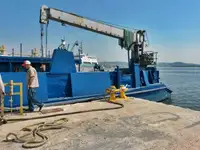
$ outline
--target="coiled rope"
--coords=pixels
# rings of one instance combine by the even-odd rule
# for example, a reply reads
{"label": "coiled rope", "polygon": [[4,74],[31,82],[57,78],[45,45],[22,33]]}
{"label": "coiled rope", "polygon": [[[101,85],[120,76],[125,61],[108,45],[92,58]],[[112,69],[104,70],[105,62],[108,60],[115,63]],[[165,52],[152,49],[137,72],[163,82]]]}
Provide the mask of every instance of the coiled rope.
{"label": "coiled rope", "polygon": [[[8,142],[13,141],[11,142],[23,143],[22,146],[24,148],[36,148],[41,146],[45,144],[48,140],[49,139],[47,135],[43,134],[42,131],[49,130],[58,129],[67,128],[63,124],[69,120],[66,118],[62,118],[57,120],[56,120],[50,123],[47,123],[43,122],[35,124],[25,127],[20,130],[23,132],[25,132],[25,134],[19,135],[15,133],[11,133],[7,134],[6,139],[5,141]],[[37,139],[39,138],[40,140]],[[11,138],[12,137],[14,138]]]}
{"label": "coiled rope", "polygon": [[[29,132],[21,135],[20,135],[16,133],[9,133],[7,134],[5,142],[12,142],[23,143],[22,146],[24,148],[36,148],[41,146],[45,144],[49,139],[49,137],[42,133],[40,132],[47,130],[60,129],[65,128],[67,127],[63,124],[69,120],[66,118],[62,118],[49,123],[43,122],[35,124],[22,128],[21,131],[25,132]],[[108,101],[105,97],[106,102],[118,105],[117,107],[107,108],[94,109],[81,111],[73,112],[62,113],[49,115],[45,116],[41,116],[25,118],[6,119],[2,120],[6,122],[6,123],[10,121],[22,121],[29,120],[40,119],[45,118],[58,116],[65,115],[69,115],[83,113],[91,112],[100,111],[110,110],[123,108],[125,106],[121,103],[116,102],[112,101]],[[39,138],[40,138],[40,140],[36,140]]]}

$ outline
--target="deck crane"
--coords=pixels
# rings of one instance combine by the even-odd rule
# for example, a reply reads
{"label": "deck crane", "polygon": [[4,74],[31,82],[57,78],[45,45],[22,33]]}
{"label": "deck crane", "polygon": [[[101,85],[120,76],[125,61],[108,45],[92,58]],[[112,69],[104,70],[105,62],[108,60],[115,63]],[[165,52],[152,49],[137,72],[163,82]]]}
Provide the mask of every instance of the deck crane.
{"label": "deck crane", "polygon": [[75,42],[72,47],[70,51],[73,51],[75,46],[78,46],[79,45],[78,41],[75,41]]}
{"label": "deck crane", "polygon": [[[143,55],[143,51],[145,42],[145,30],[138,30],[134,31],[126,30],[125,28],[121,28],[105,23],[101,21],[97,21],[71,13],[60,10],[53,8],[49,8],[45,5],[43,5],[40,9],[40,14],[41,34],[41,42],[42,43],[43,28],[43,26],[45,23],[47,28],[49,21],[50,20],[51,20],[59,22],[65,25],[66,24],[76,27],[80,28],[97,33],[101,34],[118,39],[119,40],[119,44],[121,48],[125,48],[128,52],[128,57],[129,67],[132,68],[131,66],[133,66],[130,64],[136,63],[140,63],[141,57]],[[131,59],[129,53],[131,50]],[[41,44],[41,48],[42,50],[43,45]],[[47,35],[46,37],[46,42],[47,40]]]}

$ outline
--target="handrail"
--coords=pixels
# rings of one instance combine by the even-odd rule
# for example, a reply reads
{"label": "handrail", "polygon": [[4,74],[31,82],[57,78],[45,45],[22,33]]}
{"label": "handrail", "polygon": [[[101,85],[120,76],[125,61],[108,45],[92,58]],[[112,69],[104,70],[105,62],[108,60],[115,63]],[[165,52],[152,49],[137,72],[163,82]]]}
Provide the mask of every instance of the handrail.
{"label": "handrail", "polygon": [[[13,99],[11,98],[15,95],[19,95],[20,97],[20,114],[23,115],[23,84],[22,82],[18,82],[14,83],[13,80],[9,80],[11,81],[8,83],[4,83],[4,86],[10,86],[10,90],[7,94],[6,91],[4,95],[1,95],[1,116],[5,115],[4,114],[4,97],[6,96],[10,96],[10,104],[11,108],[10,109],[12,114],[12,105]],[[19,92],[13,92],[14,85],[15,86],[19,86],[20,89]]]}

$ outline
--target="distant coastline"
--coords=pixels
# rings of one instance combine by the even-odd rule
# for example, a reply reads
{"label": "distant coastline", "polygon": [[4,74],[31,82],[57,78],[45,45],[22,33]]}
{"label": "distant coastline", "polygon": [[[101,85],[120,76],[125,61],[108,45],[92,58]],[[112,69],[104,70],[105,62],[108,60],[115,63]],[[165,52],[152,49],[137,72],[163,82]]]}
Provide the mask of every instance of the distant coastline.
{"label": "distant coastline", "polygon": [[[200,67],[200,64],[187,63],[181,62],[160,62],[156,65],[159,67]],[[118,66],[123,68],[124,67],[128,67],[128,63],[127,62],[117,61],[108,62],[104,61],[106,62],[99,62],[100,65],[103,65],[108,68],[115,67],[117,64]]]}
{"label": "distant coastline", "polygon": [[157,66],[160,67],[200,67],[200,64],[187,63],[181,62],[174,62],[170,63],[160,62],[160,64],[159,62]]}

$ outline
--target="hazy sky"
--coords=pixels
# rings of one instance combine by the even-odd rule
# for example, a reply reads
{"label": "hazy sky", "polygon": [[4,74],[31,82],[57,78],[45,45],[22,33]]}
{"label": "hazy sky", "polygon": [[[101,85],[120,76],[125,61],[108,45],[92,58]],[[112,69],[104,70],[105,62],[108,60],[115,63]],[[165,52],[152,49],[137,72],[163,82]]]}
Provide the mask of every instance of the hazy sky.
{"label": "hazy sky", "polygon": [[[147,30],[150,43],[150,48],[148,48],[159,52],[159,61],[180,61],[196,63],[200,63],[200,8],[200,0],[33,0],[7,0],[1,1],[0,18],[0,45],[5,44],[9,52],[14,47],[19,54],[19,43],[23,42],[24,51],[29,52],[33,47],[40,48],[40,31],[39,16],[40,6],[44,4],[48,6],[74,13],[84,16],[132,28],[143,29]],[[121,50],[118,44],[118,40],[80,29],[69,26],[63,26],[59,23],[51,21],[49,27],[48,45],[51,50],[59,46],[61,38],[65,37],[68,43],[72,45],[75,40],[83,41],[83,46],[85,53],[98,56],[100,61],[108,60],[112,61],[114,60],[123,61],[127,61],[126,50]]]}

